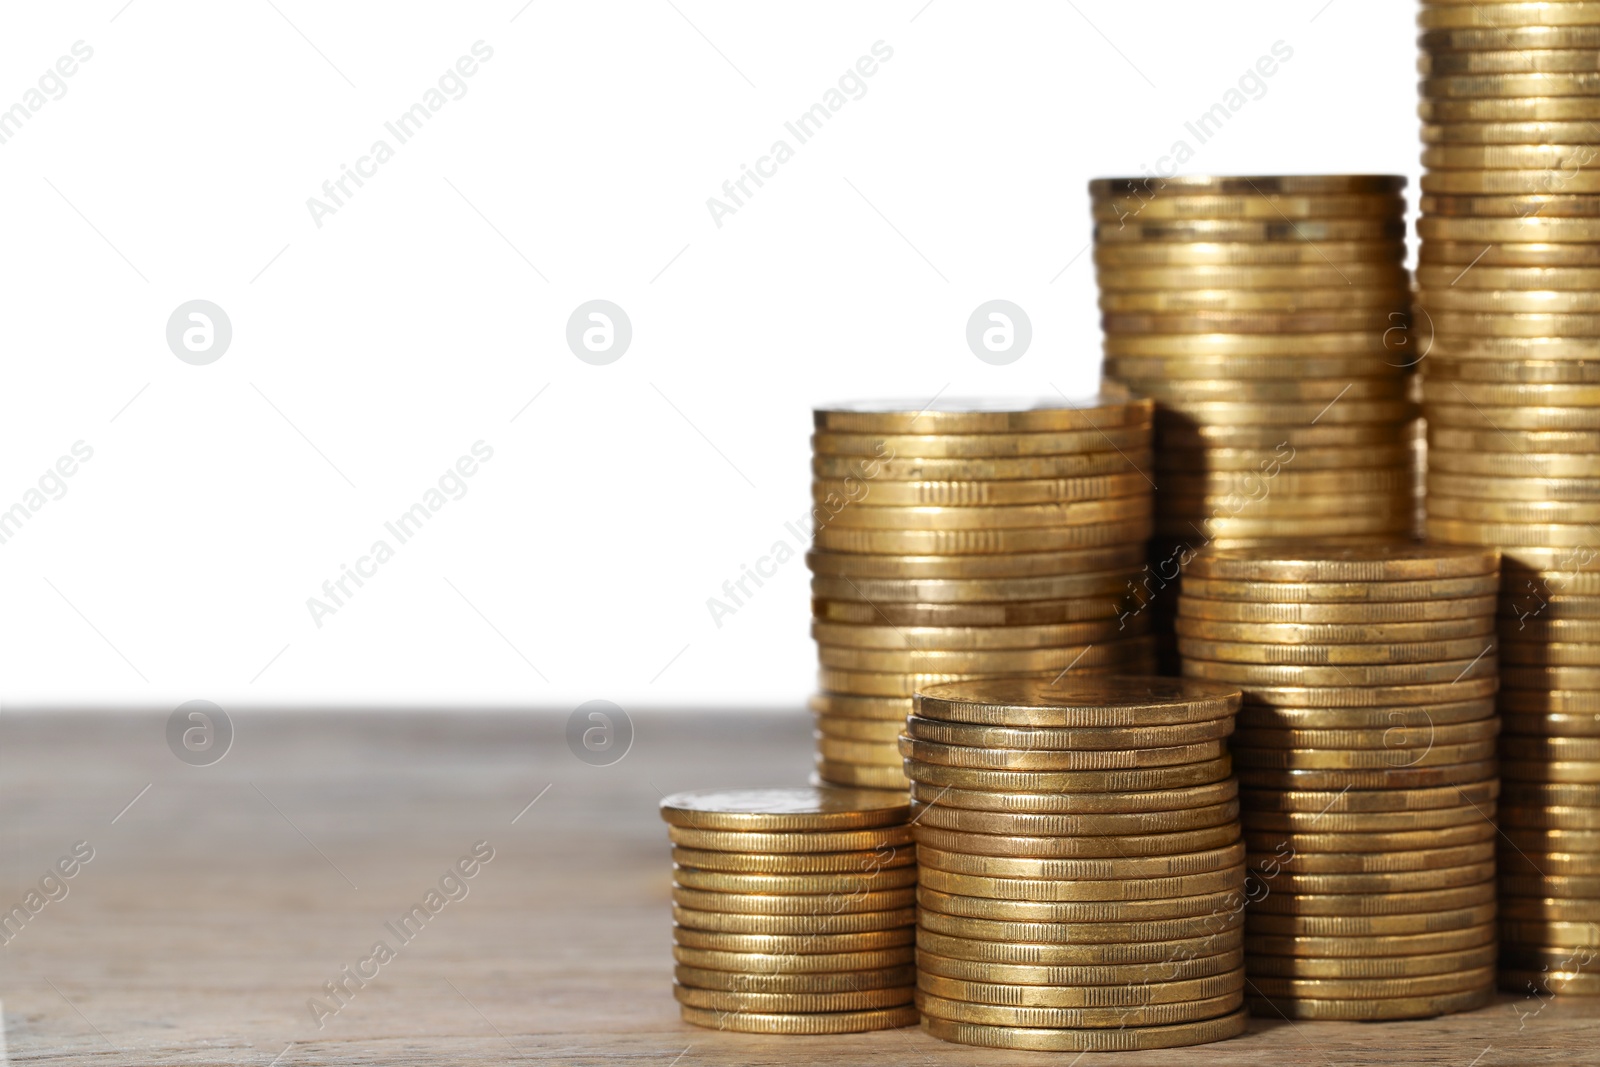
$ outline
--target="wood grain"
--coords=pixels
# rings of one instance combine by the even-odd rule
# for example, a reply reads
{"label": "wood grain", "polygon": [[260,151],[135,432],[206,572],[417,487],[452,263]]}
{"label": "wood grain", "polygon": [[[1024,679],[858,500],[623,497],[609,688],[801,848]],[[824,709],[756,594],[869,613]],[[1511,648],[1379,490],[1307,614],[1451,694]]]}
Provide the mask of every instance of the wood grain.
{"label": "wood grain", "polygon": [[[47,1064],[478,1064],[514,1062],[692,1067],[757,1064],[1017,1064],[1074,1062],[1061,1056],[987,1051],[942,1043],[914,1029],[839,1038],[770,1038],[711,1032],[682,1024],[670,993],[669,861],[659,795],[692,787],[803,783],[809,773],[809,720],[798,712],[636,713],[633,749],[609,768],[583,765],[564,743],[565,713],[238,712],[233,749],[213,767],[185,766],[166,747],[164,714],[24,714],[0,716],[1,909],[17,904],[76,842],[89,841],[95,856],[0,949],[0,990],[11,1060]],[[1510,997],[1471,1015],[1393,1025],[1255,1021],[1248,1036],[1210,1047],[1090,1058],[1120,1064],[1434,1064],[1454,1067],[1595,1062],[1600,1004]],[[495,852],[406,944],[389,929],[481,840]],[[383,940],[399,948],[336,1014],[317,1020],[306,1004]]]}

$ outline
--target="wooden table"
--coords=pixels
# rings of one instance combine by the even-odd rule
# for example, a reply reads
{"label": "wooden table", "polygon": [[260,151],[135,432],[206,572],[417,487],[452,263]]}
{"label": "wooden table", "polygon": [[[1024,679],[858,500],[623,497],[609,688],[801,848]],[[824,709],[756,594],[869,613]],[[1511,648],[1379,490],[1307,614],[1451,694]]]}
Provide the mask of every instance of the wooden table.
{"label": "wooden table", "polygon": [[[633,749],[614,766],[586,766],[566,747],[566,714],[235,712],[233,747],[221,761],[201,768],[180,762],[168,748],[162,713],[0,715],[1,909],[17,904],[81,840],[94,852],[23,924],[0,951],[5,1030],[12,1061],[59,1064],[419,1064],[512,1062],[694,1067],[723,1064],[1073,1063],[1071,1056],[987,1051],[942,1043],[914,1029],[836,1038],[772,1038],[713,1032],[682,1024],[670,992],[669,850],[656,807],[661,794],[691,787],[804,783],[810,766],[809,720],[797,712],[636,714]],[[1247,1037],[1195,1049],[1089,1057],[1092,1062],[1180,1064],[1438,1064],[1453,1067],[1600,1062],[1600,1004],[1507,998],[1471,1015],[1390,1025],[1256,1021]],[[494,856],[457,881],[407,944],[388,930],[481,840]],[[307,1003],[342,978],[346,1003],[317,1017]],[[378,939],[400,946],[386,963],[364,963]],[[345,966],[378,973],[362,987],[340,974]]]}

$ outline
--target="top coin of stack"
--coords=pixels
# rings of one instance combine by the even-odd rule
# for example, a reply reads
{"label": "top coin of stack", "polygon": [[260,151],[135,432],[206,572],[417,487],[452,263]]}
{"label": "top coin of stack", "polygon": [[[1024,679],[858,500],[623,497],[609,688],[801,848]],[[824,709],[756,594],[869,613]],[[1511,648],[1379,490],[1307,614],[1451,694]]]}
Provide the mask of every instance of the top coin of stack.
{"label": "top coin of stack", "polygon": [[800,788],[697,791],[664,797],[660,808],[674,846],[675,992],[685,1021],[722,1030],[793,1034],[849,1033],[914,1024],[912,954],[915,870],[906,797],[884,791]]}
{"label": "top coin of stack", "polygon": [[920,692],[901,741],[916,813],[912,823],[919,854],[918,1002],[926,1031],[948,1040],[991,1047],[1059,1051],[1154,1049],[1218,1040],[1244,1031],[1241,935],[1244,872],[1236,789],[1223,748],[1240,696],[1234,687],[1179,679],[1110,677],[1064,681],[1022,679],[938,685]]}
{"label": "top coin of stack", "polygon": [[1231,748],[1242,786],[1242,818],[1252,874],[1245,943],[1252,1005],[1270,1016],[1354,1020],[1410,1018],[1464,1010],[1487,1002],[1494,990],[1495,718],[1494,598],[1497,555],[1492,549],[1445,546],[1357,546],[1344,549],[1211,551],[1195,557],[1185,575],[1177,627],[1185,674],[1241,685],[1245,702]]}
{"label": "top coin of stack", "polygon": [[893,403],[838,406],[815,411],[812,574],[813,628],[821,663],[821,693],[815,697],[819,778],[840,785],[904,789],[896,741],[916,691],[926,685],[960,679],[1149,669],[1144,619],[1125,618],[1125,598],[1142,565],[1150,526],[1151,404],[1122,396],[1079,402],[942,402],[938,408]]}
{"label": "top coin of stack", "polygon": [[[1232,548],[1309,536],[1324,545],[1409,537],[1417,522],[1417,412],[1410,396],[1409,280],[1405,268],[1404,177],[1329,174],[1325,176],[1126,178],[1090,182],[1107,377],[1156,402],[1156,530],[1148,579],[1153,592],[1175,581],[1187,557],[1209,544]],[[1156,597],[1156,612],[1169,624],[1173,597]]]}
{"label": "top coin of stack", "polygon": [[1600,980],[1575,966],[1575,954],[1597,947],[1594,930],[1571,921],[1600,915],[1600,722],[1600,557],[1592,524],[1600,517],[1600,170],[1600,3],[1427,2],[1420,14],[1424,166],[1418,301],[1433,330],[1432,350],[1421,368],[1430,439],[1426,530],[1435,541],[1500,547],[1504,554],[1501,602],[1503,824],[1508,842],[1502,857],[1502,978],[1508,988],[1600,993]]}

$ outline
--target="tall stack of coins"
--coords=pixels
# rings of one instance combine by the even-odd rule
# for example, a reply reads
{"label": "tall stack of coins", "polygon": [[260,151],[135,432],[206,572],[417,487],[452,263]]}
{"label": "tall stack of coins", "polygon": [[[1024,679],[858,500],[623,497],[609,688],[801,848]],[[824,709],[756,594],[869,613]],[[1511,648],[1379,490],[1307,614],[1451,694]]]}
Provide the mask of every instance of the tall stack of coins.
{"label": "tall stack of coins", "polygon": [[1245,697],[1231,749],[1242,788],[1242,818],[1252,874],[1245,943],[1251,1010],[1273,1017],[1357,1020],[1412,1018],[1465,1010],[1488,1002],[1495,985],[1495,715],[1497,554],[1491,548],[1359,546],[1315,551],[1220,550],[1198,556],[1186,570],[1177,623],[1184,675],[1240,685]]}
{"label": "tall stack of coins", "polygon": [[[1346,176],[1121,178],[1090,182],[1107,377],[1156,402],[1156,531],[1146,583],[1153,594],[1175,583],[1184,561],[1205,546],[1241,547],[1288,538],[1314,538],[1322,545],[1408,538],[1416,528],[1417,411],[1409,396],[1411,355],[1402,176]],[[1168,634],[1175,596],[1156,596],[1154,608]]]}
{"label": "tall stack of coins", "polygon": [[675,993],[684,1020],[701,1026],[744,1032],[800,1034],[846,1033],[911,1025],[918,1017],[912,1002],[916,870],[905,796],[878,791],[825,788],[691,791],[664,798],[661,808],[673,844]]}
{"label": "tall stack of coins", "polygon": [[1239,838],[1237,789],[1224,748],[1240,695],[1234,687],[1175,679],[1111,677],[1063,681],[1023,679],[945,684],[921,690],[900,742],[911,787],[919,861],[917,979],[923,1029],[937,1037],[972,1045],[1050,1051],[1153,1049],[1217,1040],[1244,1032],[1242,939],[1244,854]]}
{"label": "tall stack of coins", "polygon": [[1600,736],[1600,472],[1600,173],[1600,3],[1426,3],[1420,15],[1424,164],[1418,306],[1431,322],[1432,350],[1422,365],[1430,444],[1426,530],[1437,541],[1500,547],[1504,555],[1501,600],[1503,839],[1501,858],[1502,978],[1510,989],[1600,993],[1592,962],[1600,942]]}
{"label": "tall stack of coins", "polygon": [[921,686],[963,679],[1150,670],[1147,620],[1129,613],[1126,599],[1144,561],[1151,520],[1151,404],[1123,397],[1067,402],[942,402],[937,409],[915,403],[849,405],[815,411],[814,461],[813,635],[819,644],[821,693],[815,698],[819,779],[839,785],[905,789],[896,738]]}

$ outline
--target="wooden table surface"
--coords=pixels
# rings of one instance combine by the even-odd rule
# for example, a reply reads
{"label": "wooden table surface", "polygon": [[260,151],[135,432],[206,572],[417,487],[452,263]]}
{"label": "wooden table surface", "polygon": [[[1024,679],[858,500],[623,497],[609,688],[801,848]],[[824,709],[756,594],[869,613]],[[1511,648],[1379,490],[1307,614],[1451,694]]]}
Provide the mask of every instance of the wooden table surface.
{"label": "wooden table surface", "polygon": [[[12,1062],[63,1064],[462,1064],[523,1062],[651,1067],[823,1063],[1070,1064],[1071,1056],[981,1050],[936,1041],[915,1028],[848,1037],[776,1038],[713,1032],[682,1024],[670,992],[670,858],[656,807],[661,794],[694,787],[804,783],[809,769],[809,722],[800,712],[634,714],[635,740],[625,759],[606,768],[582,764],[565,745],[566,714],[235,712],[232,750],[213,766],[187,766],[167,748],[166,714],[0,714],[0,910],[31,903],[37,912],[8,928],[0,959],[6,1046]],[[1600,1062],[1600,1005],[1507,997],[1473,1014],[1401,1024],[1254,1022],[1248,1036],[1194,1049],[1090,1056],[1092,1062],[1179,1064],[1430,1064],[1471,1067]],[[479,841],[494,851],[469,880],[447,880],[430,917],[406,944],[389,931]],[[307,1005],[382,940],[397,948],[373,979],[318,1017]],[[45,878],[79,841],[94,851],[67,880]]]}

